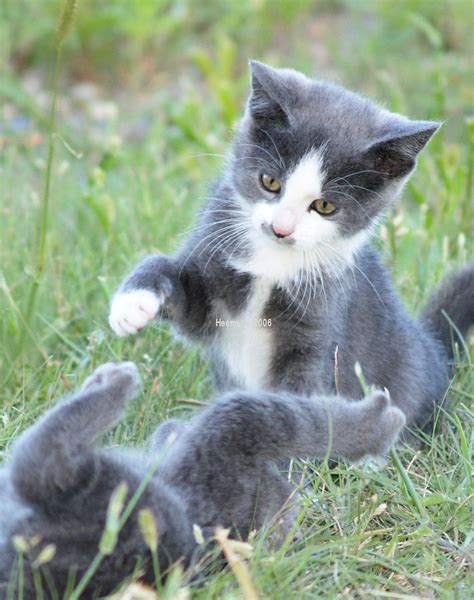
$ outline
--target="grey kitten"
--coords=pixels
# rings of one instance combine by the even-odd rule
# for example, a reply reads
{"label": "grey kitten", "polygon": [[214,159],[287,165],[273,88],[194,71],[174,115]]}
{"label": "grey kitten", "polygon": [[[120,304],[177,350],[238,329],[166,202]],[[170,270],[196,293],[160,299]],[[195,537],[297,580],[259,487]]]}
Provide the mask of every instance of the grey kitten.
{"label": "grey kitten", "polygon": [[340,399],[301,398],[269,393],[230,392],[187,422],[172,420],[164,423],[156,430],[149,453],[121,449],[105,450],[95,448],[98,436],[115,424],[137,389],[138,375],[133,363],[109,364],[96,370],[80,391],[51,411],[21,436],[15,446],[11,462],[0,472],[0,598],[17,597],[20,577],[12,538],[17,535],[37,539],[37,544],[24,558],[23,585],[25,599],[36,598],[32,566],[41,549],[52,543],[57,551],[51,561],[36,570],[43,589],[43,598],[62,597],[69,583],[77,584],[97,554],[111,494],[122,481],[128,484],[128,502],[154,464],[157,469],[121,531],[113,554],[105,558],[81,598],[109,594],[133,572],[139,560],[145,583],[154,583],[154,575],[150,552],[142,537],[137,520],[139,511],[145,508],[152,510],[159,532],[158,553],[161,574],[177,560],[188,566],[197,548],[192,525],[198,524],[209,540],[216,526],[231,527],[234,535],[246,537],[251,529],[267,524],[288,500],[293,489],[274,467],[272,460],[299,455],[344,457],[354,461],[368,453],[379,454],[386,451],[406,422],[403,413],[391,405],[389,398],[379,391],[360,403],[347,403]]}
{"label": "grey kitten", "polygon": [[[134,334],[157,316],[168,318],[186,338],[200,342],[209,356],[218,389],[242,388],[287,391],[304,395],[337,393],[357,401],[364,395],[355,367],[358,362],[367,382],[388,389],[395,404],[404,411],[409,426],[430,427],[435,406],[443,399],[448,383],[453,340],[474,322],[474,264],[469,265],[444,282],[429,302],[420,322],[409,317],[393,289],[391,278],[370,240],[374,229],[398,195],[416,164],[417,156],[439,126],[438,122],[413,121],[379,107],[369,100],[330,83],[310,79],[293,70],[278,70],[253,61],[251,94],[229,156],[227,169],[215,186],[200,215],[198,225],[182,248],[173,256],[154,255],[142,261],[126,279],[112,301],[109,323],[118,335]],[[456,328],[452,330],[443,310]]]}

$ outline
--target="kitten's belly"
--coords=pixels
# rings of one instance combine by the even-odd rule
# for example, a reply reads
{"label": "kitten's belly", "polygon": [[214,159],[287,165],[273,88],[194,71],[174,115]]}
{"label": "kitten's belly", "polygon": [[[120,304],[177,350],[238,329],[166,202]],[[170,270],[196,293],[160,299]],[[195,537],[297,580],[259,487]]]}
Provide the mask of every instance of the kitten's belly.
{"label": "kitten's belly", "polygon": [[248,389],[257,389],[265,386],[270,366],[272,343],[272,328],[264,312],[273,284],[257,280],[254,284],[245,308],[239,314],[231,314],[221,305],[216,308],[216,326],[219,330],[213,350],[214,360],[217,364],[223,363],[232,381],[239,386]]}

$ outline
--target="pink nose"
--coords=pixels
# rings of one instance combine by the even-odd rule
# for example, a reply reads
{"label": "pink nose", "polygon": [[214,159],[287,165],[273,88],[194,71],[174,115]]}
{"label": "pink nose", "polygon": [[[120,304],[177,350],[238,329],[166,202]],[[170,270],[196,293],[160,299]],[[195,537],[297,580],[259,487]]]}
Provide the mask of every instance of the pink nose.
{"label": "pink nose", "polygon": [[296,215],[292,210],[288,209],[281,209],[275,213],[272,223],[272,229],[276,236],[280,238],[288,236],[294,233],[296,224]]}

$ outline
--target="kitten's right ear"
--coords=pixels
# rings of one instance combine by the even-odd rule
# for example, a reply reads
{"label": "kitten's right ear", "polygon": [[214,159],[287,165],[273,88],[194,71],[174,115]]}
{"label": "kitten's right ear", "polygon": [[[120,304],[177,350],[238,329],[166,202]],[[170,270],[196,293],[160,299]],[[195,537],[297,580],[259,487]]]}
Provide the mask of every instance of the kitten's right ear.
{"label": "kitten's right ear", "polygon": [[428,121],[414,121],[406,119],[400,120],[396,118],[388,127],[381,138],[370,145],[367,151],[367,156],[371,157],[377,169],[385,172],[388,177],[393,178],[403,177],[409,174],[415,166],[418,155],[433,135],[440,127],[441,123]]}
{"label": "kitten's right ear", "polygon": [[285,81],[281,74],[275,69],[258,61],[250,60],[251,80],[251,92],[248,103],[249,112],[253,119],[260,122],[265,121],[271,121],[282,126],[288,125],[289,119],[289,114],[285,106]]}

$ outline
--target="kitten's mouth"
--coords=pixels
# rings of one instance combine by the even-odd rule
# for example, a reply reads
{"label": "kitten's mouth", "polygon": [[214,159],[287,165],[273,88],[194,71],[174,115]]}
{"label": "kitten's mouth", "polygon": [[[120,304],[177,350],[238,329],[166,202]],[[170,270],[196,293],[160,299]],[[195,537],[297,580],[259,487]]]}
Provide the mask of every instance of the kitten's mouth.
{"label": "kitten's mouth", "polygon": [[261,223],[261,228],[265,235],[274,242],[280,244],[278,245],[283,245],[290,246],[295,244],[295,239],[290,235],[285,236],[279,234],[275,232],[271,224],[266,222]]}

